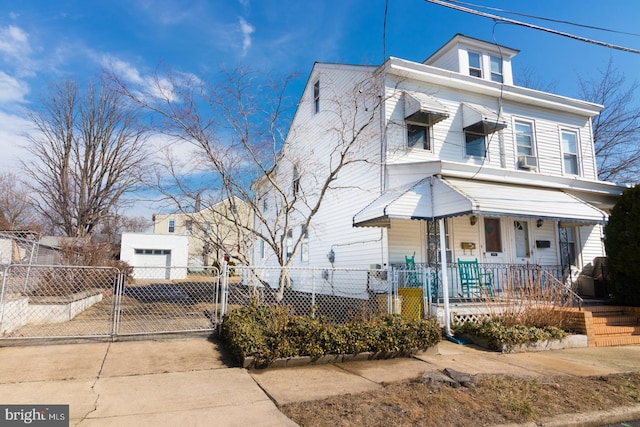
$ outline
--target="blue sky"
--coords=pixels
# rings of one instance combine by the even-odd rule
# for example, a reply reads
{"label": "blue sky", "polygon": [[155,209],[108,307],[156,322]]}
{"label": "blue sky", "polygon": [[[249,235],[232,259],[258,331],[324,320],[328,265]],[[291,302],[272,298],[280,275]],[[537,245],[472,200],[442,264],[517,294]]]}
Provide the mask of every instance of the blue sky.
{"label": "blue sky", "polygon": [[[145,78],[160,64],[195,75],[241,64],[282,73],[300,73],[297,91],[301,89],[314,61],[366,64],[380,64],[383,60],[383,27],[385,0],[318,0],[311,2],[284,0],[108,0],[25,0],[0,2],[0,151],[0,171],[17,170],[27,124],[24,111],[37,103],[38,98],[49,81],[71,77],[82,81],[95,75],[105,64],[111,64],[131,76]],[[592,77],[612,58],[615,65],[631,81],[638,77],[640,55],[613,50],[514,25],[501,24],[420,0],[389,0],[386,30],[386,56],[393,56],[421,62],[458,32],[521,50],[514,60],[514,73],[527,69],[544,82],[554,84],[556,92],[566,96],[578,97],[577,76]],[[640,4],[637,0],[610,0],[604,8],[601,0],[546,0],[526,1],[470,0],[469,3],[511,10],[625,32],[639,32]],[[591,30],[499,13],[512,18],[640,50],[640,37]]]}

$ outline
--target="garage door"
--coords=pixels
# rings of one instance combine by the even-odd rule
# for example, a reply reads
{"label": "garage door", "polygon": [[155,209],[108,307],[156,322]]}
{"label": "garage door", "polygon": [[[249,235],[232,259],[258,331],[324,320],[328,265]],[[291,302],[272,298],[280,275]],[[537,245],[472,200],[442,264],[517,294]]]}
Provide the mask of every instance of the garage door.
{"label": "garage door", "polygon": [[[144,278],[171,279],[170,275],[171,257],[171,250],[161,249],[136,249],[135,252],[134,263],[134,267],[153,267],[153,270],[148,270]],[[148,277],[150,272],[153,277]],[[134,277],[136,276],[134,268]]]}

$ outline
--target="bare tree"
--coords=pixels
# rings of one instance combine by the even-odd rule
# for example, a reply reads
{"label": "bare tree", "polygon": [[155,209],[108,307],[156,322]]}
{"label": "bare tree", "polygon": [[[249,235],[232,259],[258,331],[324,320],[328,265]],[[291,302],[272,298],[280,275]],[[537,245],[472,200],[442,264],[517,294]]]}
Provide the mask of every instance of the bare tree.
{"label": "bare tree", "polygon": [[[328,131],[335,134],[335,146],[327,148],[329,159],[315,159],[309,151],[290,146],[295,138],[296,129],[287,130],[295,104],[286,95],[292,76],[276,81],[268,74],[240,68],[224,73],[223,80],[208,84],[199,79],[169,73],[165,76],[154,76],[152,88],[133,87],[113,73],[108,74],[121,92],[158,117],[158,129],[173,140],[186,143],[193,150],[181,164],[175,154],[166,156],[165,168],[157,174],[156,187],[161,188],[165,195],[184,210],[191,211],[196,199],[205,194],[214,195],[211,205],[224,199],[231,204],[234,196],[248,204],[254,216],[254,224],[245,224],[234,208],[220,210],[221,217],[234,222],[240,235],[249,235],[269,246],[281,267],[290,265],[306,236],[291,233],[295,228],[308,230],[341,171],[350,164],[364,158],[355,154],[360,147],[365,134],[374,122],[381,100],[372,84],[353,86],[347,96],[336,96],[333,101],[327,99],[336,126]],[[371,79],[370,73],[363,73],[363,79]],[[280,295],[287,280],[281,280]],[[300,191],[299,184],[304,183],[304,191]]]}
{"label": "bare tree", "polygon": [[535,69],[531,66],[527,66],[522,69],[517,73],[515,75],[515,81],[516,85],[540,91],[547,92],[555,92],[556,88],[556,84],[552,82],[546,82],[539,78],[537,73]]}
{"label": "bare tree", "polygon": [[634,96],[639,87],[637,81],[627,84],[625,76],[614,67],[611,59],[605,69],[600,71],[598,77],[590,79],[579,78],[582,99],[604,105],[603,109],[599,116],[593,119],[593,129],[594,147],[598,165],[598,177],[603,180],[633,183],[637,183],[640,176],[640,109],[635,102]]}
{"label": "bare tree", "polygon": [[36,129],[29,136],[29,144],[27,148],[34,157],[22,163],[28,178],[36,208],[55,230],[68,236],[79,237],[90,236],[121,200],[123,195],[134,190],[139,182],[140,173],[145,161],[144,134],[137,125],[137,114],[118,93],[111,91],[102,84],[90,84],[84,93],[76,81],[66,81],[53,85],[47,95],[42,97],[40,108],[30,112],[29,116]]}
{"label": "bare tree", "polygon": [[16,174],[9,172],[0,174],[0,212],[4,220],[3,229],[15,230],[20,229],[28,229],[39,228],[37,221],[37,216],[34,207],[31,203],[29,198],[29,194],[25,186],[18,178]]}

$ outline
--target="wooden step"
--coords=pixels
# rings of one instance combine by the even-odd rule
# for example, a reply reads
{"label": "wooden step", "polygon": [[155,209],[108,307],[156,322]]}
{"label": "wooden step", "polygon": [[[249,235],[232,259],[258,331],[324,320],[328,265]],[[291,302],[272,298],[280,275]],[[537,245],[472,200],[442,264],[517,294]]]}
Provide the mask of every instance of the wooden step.
{"label": "wooden step", "polygon": [[594,342],[596,347],[620,346],[625,345],[636,345],[640,344],[640,335],[629,335],[627,336],[596,336]]}

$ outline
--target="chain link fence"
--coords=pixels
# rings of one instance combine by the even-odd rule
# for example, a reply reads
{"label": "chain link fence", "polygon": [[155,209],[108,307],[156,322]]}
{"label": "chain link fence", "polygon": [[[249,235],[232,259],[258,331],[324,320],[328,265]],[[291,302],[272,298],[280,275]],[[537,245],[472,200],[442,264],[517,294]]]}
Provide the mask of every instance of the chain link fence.
{"label": "chain link fence", "polygon": [[320,317],[332,322],[341,323],[356,319],[368,319],[390,313],[399,314],[410,319],[418,319],[427,315],[431,294],[423,271],[415,270],[296,268],[236,266],[226,267],[222,275],[216,268],[158,267],[132,267],[126,271],[105,267],[14,265],[1,269],[2,286],[0,293],[0,339],[109,337],[191,332],[213,332],[222,323],[224,314],[233,309],[256,303],[264,305],[286,305],[293,314]]}
{"label": "chain link fence", "polygon": [[221,320],[220,297],[219,290],[220,276],[219,269],[200,267],[193,271],[183,267],[134,267],[131,274],[126,277],[118,291],[118,299],[116,307],[115,335],[131,335],[159,333],[213,331]]}
{"label": "chain link fence", "polygon": [[412,319],[423,318],[425,311],[425,295],[423,287],[408,288],[404,285],[398,286],[399,281],[406,284],[406,277],[386,270],[370,269],[345,269],[258,267],[245,266],[236,266],[230,276],[226,294],[227,309],[249,305],[253,299],[259,304],[268,305],[273,304],[289,306],[293,314],[302,315],[320,316],[334,322],[343,323],[353,319],[369,318],[390,313],[399,314]]}
{"label": "chain link fence", "polygon": [[221,315],[219,300],[219,271],[213,268],[200,268],[196,271],[189,271],[185,268],[159,268],[139,267],[126,271],[105,267],[10,265],[1,270],[2,284],[0,291],[0,339],[109,337],[129,335],[186,332],[213,331],[220,321]]}
{"label": "chain link fence", "polygon": [[11,265],[2,270],[2,286],[0,294],[0,335],[4,338],[77,337],[109,336],[113,329],[114,290],[121,279],[120,271],[114,268],[103,267],[55,266],[25,265]]}

